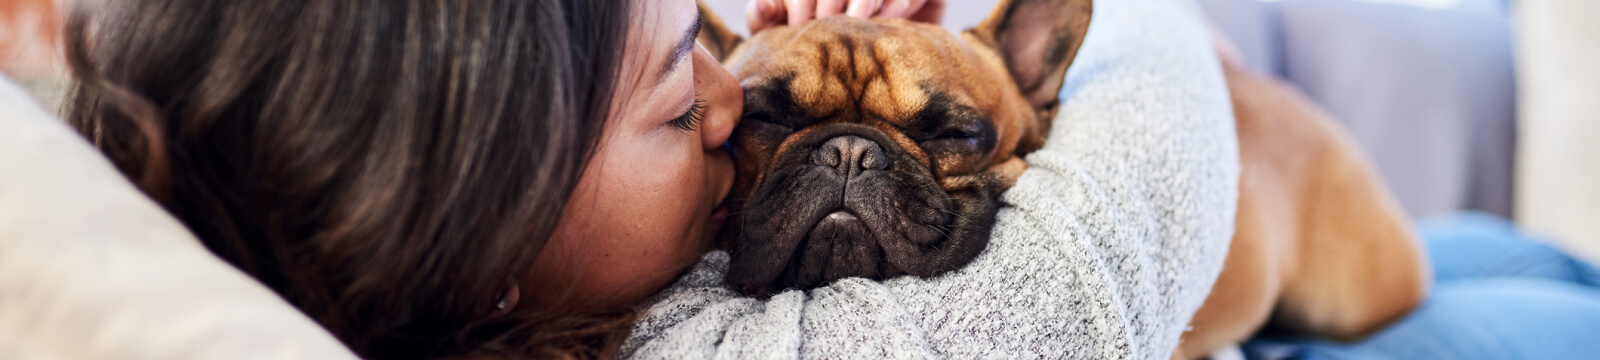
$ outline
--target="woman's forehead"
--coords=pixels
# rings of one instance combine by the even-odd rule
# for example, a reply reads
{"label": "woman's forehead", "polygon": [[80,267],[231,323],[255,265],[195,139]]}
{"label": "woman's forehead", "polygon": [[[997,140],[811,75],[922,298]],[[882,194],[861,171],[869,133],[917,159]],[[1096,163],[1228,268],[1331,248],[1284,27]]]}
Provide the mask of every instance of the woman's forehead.
{"label": "woman's forehead", "polygon": [[672,66],[675,50],[685,33],[694,26],[698,15],[693,2],[688,0],[671,0],[667,1],[647,0],[635,0],[629,21],[629,28],[621,64],[622,85],[627,89],[653,88],[667,76],[671,75],[669,71],[662,71]]}

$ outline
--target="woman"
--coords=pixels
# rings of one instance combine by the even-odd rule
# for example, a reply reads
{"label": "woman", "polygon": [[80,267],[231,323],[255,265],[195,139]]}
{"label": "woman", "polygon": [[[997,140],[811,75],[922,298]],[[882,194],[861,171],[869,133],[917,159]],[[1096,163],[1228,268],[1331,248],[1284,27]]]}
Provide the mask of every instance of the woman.
{"label": "woman", "polygon": [[[78,83],[70,103],[70,121],[105,152],[124,174],[186,224],[212,251],[269,286],[366,358],[422,358],[479,355],[595,356],[614,347],[632,322],[629,308],[661,288],[703,254],[726,212],[715,212],[731,185],[734,168],[722,145],[741,113],[742,93],[729,74],[693,42],[698,23],[693,1],[502,0],[472,1],[137,0],[114,3],[95,20],[80,10],[69,25],[69,62]],[[854,15],[927,16],[941,1],[890,1],[752,6],[752,14],[825,15],[850,10]]]}

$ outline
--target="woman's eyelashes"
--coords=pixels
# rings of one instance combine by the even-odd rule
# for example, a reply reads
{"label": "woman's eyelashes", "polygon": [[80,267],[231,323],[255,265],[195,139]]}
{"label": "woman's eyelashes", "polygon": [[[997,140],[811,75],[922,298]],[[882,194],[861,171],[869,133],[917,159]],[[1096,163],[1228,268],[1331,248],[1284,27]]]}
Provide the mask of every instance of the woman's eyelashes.
{"label": "woman's eyelashes", "polygon": [[701,121],[704,114],[705,105],[703,100],[696,98],[692,107],[682,115],[670,121],[670,124],[684,131],[693,131],[697,129]]}

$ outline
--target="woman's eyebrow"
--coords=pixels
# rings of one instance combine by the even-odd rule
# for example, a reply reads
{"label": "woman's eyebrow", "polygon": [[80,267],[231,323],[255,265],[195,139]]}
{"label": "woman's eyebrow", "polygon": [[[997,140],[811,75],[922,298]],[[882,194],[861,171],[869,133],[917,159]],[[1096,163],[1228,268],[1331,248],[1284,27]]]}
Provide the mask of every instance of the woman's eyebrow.
{"label": "woman's eyebrow", "polygon": [[675,65],[683,61],[691,52],[695,46],[698,34],[702,26],[702,20],[697,13],[695,20],[680,40],[673,49],[668,59],[664,64],[657,77],[658,83],[665,80],[667,77],[676,67]]}

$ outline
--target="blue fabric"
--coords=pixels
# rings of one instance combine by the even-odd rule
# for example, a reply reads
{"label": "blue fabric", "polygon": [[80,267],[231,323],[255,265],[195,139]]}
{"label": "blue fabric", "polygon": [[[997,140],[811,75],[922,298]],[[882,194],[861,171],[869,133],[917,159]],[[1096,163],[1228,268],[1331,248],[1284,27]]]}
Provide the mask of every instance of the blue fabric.
{"label": "blue fabric", "polygon": [[1250,359],[1571,359],[1600,358],[1600,271],[1518,231],[1512,224],[1491,215],[1464,213],[1430,219],[1419,223],[1418,229],[1428,247],[1435,270],[1436,283],[1432,295],[1412,314],[1365,340],[1348,345],[1315,339],[1259,338],[1243,346]]}
{"label": "blue fabric", "polygon": [[1435,272],[1436,282],[1443,283],[1463,279],[1501,277],[1524,278],[1541,278],[1578,284],[1593,288],[1600,287],[1600,273],[1591,265],[1576,259],[1542,241],[1524,234],[1508,221],[1488,214],[1468,212],[1427,219],[1418,223],[1418,233],[1426,242]]}

